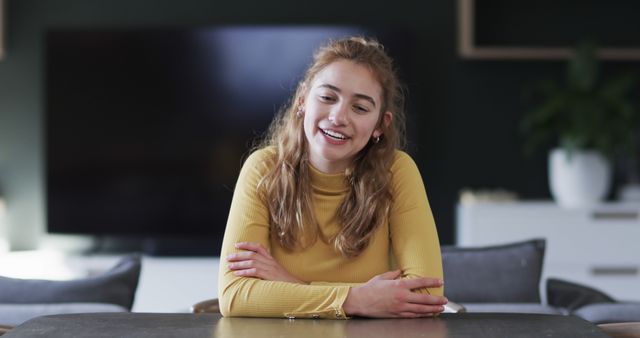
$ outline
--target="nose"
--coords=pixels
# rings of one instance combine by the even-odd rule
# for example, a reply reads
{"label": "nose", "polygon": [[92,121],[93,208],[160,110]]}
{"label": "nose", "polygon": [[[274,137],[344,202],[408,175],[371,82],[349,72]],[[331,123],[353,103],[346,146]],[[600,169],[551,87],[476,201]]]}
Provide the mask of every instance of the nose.
{"label": "nose", "polygon": [[348,109],[347,105],[343,104],[339,105],[334,106],[334,107],[329,114],[328,119],[333,125],[340,126],[348,125]]}

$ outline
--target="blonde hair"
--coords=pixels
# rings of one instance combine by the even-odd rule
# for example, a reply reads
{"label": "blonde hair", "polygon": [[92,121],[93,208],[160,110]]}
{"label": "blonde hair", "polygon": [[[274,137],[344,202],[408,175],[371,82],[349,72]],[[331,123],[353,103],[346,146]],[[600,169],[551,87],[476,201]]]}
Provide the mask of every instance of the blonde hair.
{"label": "blonde hair", "polygon": [[[286,249],[293,250],[306,248],[318,239],[318,227],[312,203],[308,156],[308,146],[303,127],[303,119],[298,116],[299,104],[305,96],[316,74],[332,63],[341,60],[348,60],[368,68],[382,88],[381,108],[378,126],[383,132],[378,142],[370,141],[356,156],[351,166],[345,171],[348,193],[336,211],[335,218],[342,227],[333,238],[323,238],[345,257],[356,257],[367,247],[375,231],[387,218],[392,200],[390,181],[390,169],[396,149],[404,147],[404,132],[405,122],[403,93],[391,59],[385,52],[383,46],[375,40],[359,37],[350,37],[330,42],[316,51],[314,61],[305,74],[288,106],[281,110],[272,123],[260,147],[275,146],[275,164],[258,185],[259,195],[268,206],[270,217],[271,235]],[[394,119],[387,125],[382,121],[386,111],[392,112]]]}

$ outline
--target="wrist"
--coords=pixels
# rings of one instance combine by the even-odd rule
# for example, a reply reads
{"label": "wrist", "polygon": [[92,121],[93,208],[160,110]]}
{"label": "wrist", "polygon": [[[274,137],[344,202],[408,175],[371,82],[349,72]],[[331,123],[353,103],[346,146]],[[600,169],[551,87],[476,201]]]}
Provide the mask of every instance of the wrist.
{"label": "wrist", "polygon": [[359,291],[359,287],[350,287],[348,294],[342,306],[344,311],[347,316],[357,316],[361,315],[358,306],[358,300],[357,302]]}
{"label": "wrist", "polygon": [[306,282],[301,280],[294,276],[290,275],[288,280],[286,281],[296,284],[301,284],[305,285],[310,284]]}

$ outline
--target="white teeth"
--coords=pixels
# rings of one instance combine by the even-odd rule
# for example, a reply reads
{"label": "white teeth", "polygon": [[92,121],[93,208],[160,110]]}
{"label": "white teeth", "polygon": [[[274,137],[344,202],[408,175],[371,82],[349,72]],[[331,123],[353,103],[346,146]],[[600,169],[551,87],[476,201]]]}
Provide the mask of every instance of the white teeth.
{"label": "white teeth", "polygon": [[344,135],[340,133],[334,131],[321,129],[321,130],[324,134],[333,138],[344,140],[348,138]]}

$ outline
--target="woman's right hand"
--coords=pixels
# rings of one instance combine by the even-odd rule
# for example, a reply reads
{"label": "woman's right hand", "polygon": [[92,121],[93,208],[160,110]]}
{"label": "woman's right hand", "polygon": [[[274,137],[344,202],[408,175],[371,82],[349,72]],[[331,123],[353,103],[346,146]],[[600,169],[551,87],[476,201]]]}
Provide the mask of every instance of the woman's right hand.
{"label": "woman's right hand", "polygon": [[440,287],[444,284],[440,279],[430,278],[396,279],[401,276],[401,271],[397,270],[384,273],[374,277],[366,283],[360,286],[351,288],[344,303],[343,308],[347,315],[380,318],[406,318],[429,317],[444,311],[443,305],[448,302],[445,297],[421,294],[411,291],[415,289]]}

